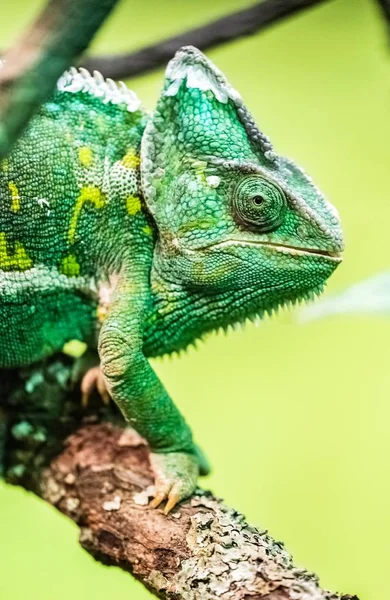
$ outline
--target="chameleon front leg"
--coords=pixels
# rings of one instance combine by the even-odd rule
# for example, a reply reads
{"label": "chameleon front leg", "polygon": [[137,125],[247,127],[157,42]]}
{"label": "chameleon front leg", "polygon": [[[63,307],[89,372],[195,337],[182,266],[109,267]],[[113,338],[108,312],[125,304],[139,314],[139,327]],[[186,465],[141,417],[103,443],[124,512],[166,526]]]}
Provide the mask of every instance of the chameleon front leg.
{"label": "chameleon front leg", "polygon": [[[110,394],[121,410],[126,419],[149,443],[151,450],[151,462],[155,477],[155,497],[151,505],[156,508],[162,501],[167,500],[165,510],[166,514],[180,500],[190,495],[196,487],[199,468],[198,452],[193,442],[191,431],[184,419],[166,391],[143,353],[143,325],[148,294],[147,283],[135,284],[121,276],[113,296],[107,316],[102,326],[99,337],[99,352],[103,376]],[[134,282],[134,272],[131,278]]]}

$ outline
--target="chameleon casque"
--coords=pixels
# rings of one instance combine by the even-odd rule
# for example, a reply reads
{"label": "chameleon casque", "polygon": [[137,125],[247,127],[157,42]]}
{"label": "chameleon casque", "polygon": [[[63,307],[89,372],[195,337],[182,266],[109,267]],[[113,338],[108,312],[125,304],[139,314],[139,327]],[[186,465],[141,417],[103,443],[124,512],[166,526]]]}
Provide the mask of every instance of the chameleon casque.
{"label": "chameleon casque", "polygon": [[340,262],[343,242],[338,213],[297,165],[275,154],[267,137],[261,133],[238,94],[221,73],[197,48],[183,47],[168,65],[163,90],[152,115],[143,110],[133,91],[98,74],[72,68],[62,76],[52,97],[39,111],[0,168],[0,368],[24,366],[59,351],[69,340],[80,340],[99,352],[100,366],[85,373],[81,388],[86,397],[96,385],[104,398],[109,393],[127,419],[149,442],[156,487],[153,507],[166,500],[165,512],[194,491],[199,472],[207,472],[207,463],[193,441],[191,431],[148,362],[148,358],[179,351],[209,331],[257,317],[284,304],[316,294]]}

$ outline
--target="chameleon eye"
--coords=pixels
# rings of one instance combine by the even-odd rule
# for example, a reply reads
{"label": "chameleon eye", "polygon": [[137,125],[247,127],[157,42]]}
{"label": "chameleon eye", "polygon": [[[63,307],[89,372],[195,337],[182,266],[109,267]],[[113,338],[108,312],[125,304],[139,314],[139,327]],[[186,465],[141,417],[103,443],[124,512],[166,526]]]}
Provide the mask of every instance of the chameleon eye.
{"label": "chameleon eye", "polygon": [[261,196],[257,195],[252,197],[252,202],[257,206],[261,205],[264,201],[264,198]]}
{"label": "chameleon eye", "polygon": [[240,223],[249,225],[262,232],[268,232],[274,230],[282,223],[286,209],[287,203],[286,197],[284,193],[278,185],[259,175],[250,175],[238,183],[233,194],[233,206],[236,218]]}

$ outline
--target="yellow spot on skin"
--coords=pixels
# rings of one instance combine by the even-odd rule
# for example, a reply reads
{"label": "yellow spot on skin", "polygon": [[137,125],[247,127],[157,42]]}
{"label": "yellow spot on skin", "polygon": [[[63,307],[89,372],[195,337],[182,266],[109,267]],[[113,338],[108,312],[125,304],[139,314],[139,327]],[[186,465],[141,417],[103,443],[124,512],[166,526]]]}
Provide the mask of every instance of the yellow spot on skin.
{"label": "yellow spot on skin", "polygon": [[152,279],[151,285],[152,289],[153,292],[157,294],[164,294],[166,291],[166,289],[164,285],[158,280],[156,280]]}
{"label": "yellow spot on skin", "polygon": [[86,146],[82,146],[84,147],[80,147],[78,152],[79,160],[82,165],[86,167],[90,167],[93,161],[93,154],[92,149]]}
{"label": "yellow spot on skin", "polygon": [[129,169],[136,169],[140,164],[140,159],[137,155],[134,149],[130,149],[123,158],[122,161],[123,166]]}
{"label": "yellow spot on skin", "polygon": [[9,168],[9,163],[7,158],[4,158],[1,162],[1,169],[5,172],[7,172]]}
{"label": "yellow spot on skin", "polygon": [[147,235],[152,235],[153,231],[151,227],[147,225],[148,226],[146,226],[142,228],[142,232],[146,234]]}
{"label": "yellow spot on skin", "polygon": [[7,271],[24,271],[30,269],[33,264],[32,259],[28,255],[24,247],[21,242],[16,241],[14,245],[14,250],[12,254],[8,254],[7,241],[6,236],[4,232],[0,232],[0,269]]}
{"label": "yellow spot on skin", "polygon": [[181,235],[195,230],[206,230],[213,227],[217,226],[219,222],[219,217],[206,216],[202,219],[192,220],[182,224],[178,231]]}
{"label": "yellow spot on skin", "polygon": [[87,344],[78,340],[71,340],[65,344],[62,349],[62,351],[66,354],[75,358],[78,358],[82,356],[85,352],[87,348]]}
{"label": "yellow spot on skin", "polygon": [[99,188],[94,186],[87,186],[82,188],[76,202],[71,220],[69,229],[68,234],[68,240],[72,245],[75,241],[75,237],[78,221],[83,207],[85,203],[91,203],[94,207],[98,209],[102,208],[105,204],[106,199],[105,196]]}
{"label": "yellow spot on skin", "polygon": [[103,306],[99,305],[96,310],[96,317],[99,323],[103,323],[108,313],[108,308],[105,306]]}
{"label": "yellow spot on skin", "polygon": [[61,273],[69,277],[77,277],[80,273],[80,265],[77,260],[75,256],[71,254],[67,255],[69,256],[64,257],[61,263],[60,270]]}
{"label": "yellow spot on skin", "polygon": [[198,160],[192,160],[190,164],[191,168],[195,171],[196,177],[200,182],[205,183],[206,183],[206,177],[205,172],[207,168],[208,164],[206,161]]}
{"label": "yellow spot on skin", "polygon": [[21,208],[20,204],[20,200],[19,191],[15,183],[13,182],[9,182],[8,185],[9,190],[11,193],[11,210],[14,212],[18,212]]}
{"label": "yellow spot on skin", "polygon": [[128,196],[126,200],[126,205],[127,213],[130,215],[136,215],[141,209],[141,205],[140,198],[136,196]]}

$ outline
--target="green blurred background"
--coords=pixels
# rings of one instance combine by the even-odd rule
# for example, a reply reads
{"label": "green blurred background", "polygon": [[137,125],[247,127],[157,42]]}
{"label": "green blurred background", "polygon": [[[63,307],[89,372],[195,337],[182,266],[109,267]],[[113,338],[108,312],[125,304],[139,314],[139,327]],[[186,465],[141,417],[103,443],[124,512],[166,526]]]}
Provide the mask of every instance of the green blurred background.
{"label": "green blurred background", "polygon": [[[212,336],[198,349],[178,359],[155,361],[156,369],[193,427],[198,440],[211,459],[215,471],[204,483],[245,514],[251,522],[268,529],[276,538],[283,539],[298,562],[318,572],[325,587],[360,595],[361,600],[387,599],[390,550],[390,420],[389,319],[368,317],[332,318],[304,326],[297,324],[294,314],[285,313],[260,325],[226,336]],[[373,0],[333,0],[252,37],[236,41],[207,52],[242,95],[261,128],[270,136],[277,150],[299,161],[340,210],[346,237],[345,261],[328,284],[332,292],[390,266],[389,138],[389,61],[384,24]],[[151,595],[120,569],[102,567],[77,546],[77,527],[31,494],[3,484],[0,489],[0,600],[104,600],[117,597],[145,600]],[[93,49],[102,53],[136,48],[251,4],[236,0],[168,0],[164,2],[124,0],[96,38]],[[40,0],[2,0],[0,12],[0,47],[7,47],[39,9]],[[149,109],[153,107],[161,87],[163,70],[129,81]]]}

